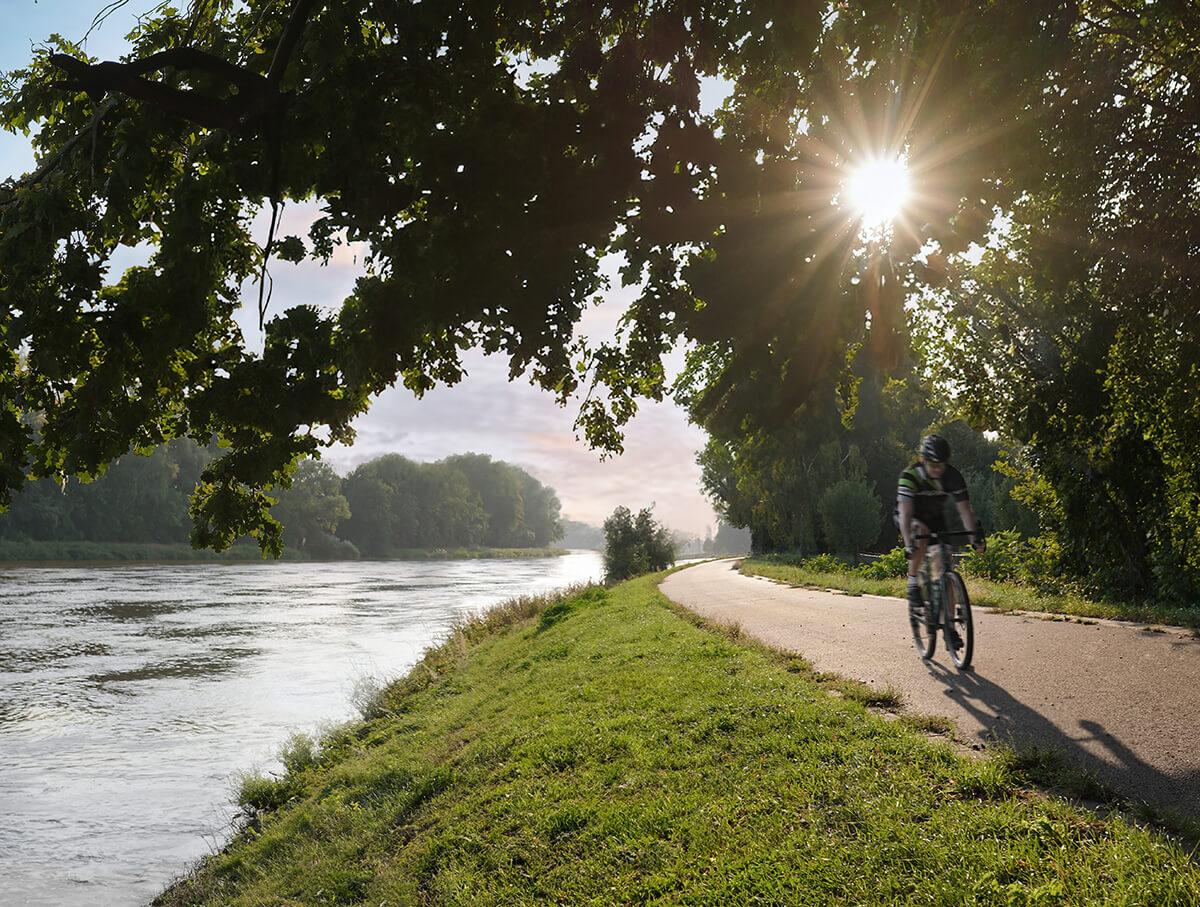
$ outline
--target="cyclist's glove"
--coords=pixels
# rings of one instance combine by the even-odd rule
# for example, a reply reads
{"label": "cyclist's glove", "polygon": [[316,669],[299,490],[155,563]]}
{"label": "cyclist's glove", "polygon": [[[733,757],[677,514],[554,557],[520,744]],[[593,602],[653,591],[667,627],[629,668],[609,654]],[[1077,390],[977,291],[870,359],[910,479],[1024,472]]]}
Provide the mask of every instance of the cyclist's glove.
{"label": "cyclist's glove", "polygon": [[977,545],[983,544],[985,540],[985,534],[983,525],[981,521],[977,521],[976,529],[974,534],[973,543]]}

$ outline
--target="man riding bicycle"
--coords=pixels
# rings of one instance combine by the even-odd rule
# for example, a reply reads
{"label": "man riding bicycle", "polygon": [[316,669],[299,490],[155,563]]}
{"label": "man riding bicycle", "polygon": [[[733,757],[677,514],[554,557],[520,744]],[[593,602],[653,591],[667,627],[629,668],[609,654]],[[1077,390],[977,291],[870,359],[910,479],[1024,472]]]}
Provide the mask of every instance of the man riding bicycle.
{"label": "man riding bicycle", "polygon": [[977,552],[983,553],[986,545],[982,527],[971,506],[965,481],[961,473],[949,464],[950,444],[939,435],[929,435],[922,440],[918,462],[905,469],[899,476],[894,519],[901,533],[908,562],[907,595],[910,605],[920,608],[922,603],[918,574],[928,546],[930,533],[942,534],[946,531],[944,505],[947,496],[954,501],[965,529],[973,534],[973,544]]}

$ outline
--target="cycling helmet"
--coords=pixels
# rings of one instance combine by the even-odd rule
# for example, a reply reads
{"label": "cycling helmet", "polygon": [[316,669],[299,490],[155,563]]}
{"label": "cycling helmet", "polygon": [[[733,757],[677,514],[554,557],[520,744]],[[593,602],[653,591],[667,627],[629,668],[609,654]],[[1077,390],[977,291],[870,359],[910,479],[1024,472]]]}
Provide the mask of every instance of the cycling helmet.
{"label": "cycling helmet", "polygon": [[921,442],[920,455],[923,460],[934,462],[945,462],[949,460],[951,451],[949,443],[939,435],[932,434],[925,437]]}

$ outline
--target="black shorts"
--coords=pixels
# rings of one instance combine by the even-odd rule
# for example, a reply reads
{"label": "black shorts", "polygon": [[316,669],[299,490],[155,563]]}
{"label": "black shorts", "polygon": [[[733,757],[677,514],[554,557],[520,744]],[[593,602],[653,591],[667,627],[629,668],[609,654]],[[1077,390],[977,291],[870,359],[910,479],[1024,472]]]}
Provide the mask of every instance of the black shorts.
{"label": "black shorts", "polygon": [[[921,522],[928,528],[929,532],[940,535],[947,531],[947,527],[944,513],[939,513],[936,518],[930,519],[922,519],[918,516],[914,516],[914,522]],[[900,529],[900,519],[898,507],[893,510],[893,522],[897,529]]]}

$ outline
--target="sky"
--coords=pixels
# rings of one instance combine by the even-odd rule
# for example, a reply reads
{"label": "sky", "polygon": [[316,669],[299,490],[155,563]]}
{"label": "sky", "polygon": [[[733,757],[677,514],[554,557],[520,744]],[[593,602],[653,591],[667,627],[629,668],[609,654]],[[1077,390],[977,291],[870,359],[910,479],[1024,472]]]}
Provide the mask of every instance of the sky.
{"label": "sky", "polygon": [[[670,528],[700,536],[715,530],[716,517],[700,491],[696,454],[705,444],[705,433],[688,423],[684,412],[674,404],[645,402],[625,433],[625,453],[605,459],[577,438],[573,427],[578,405],[557,406],[553,396],[521,381],[508,382],[506,360],[470,351],[465,358],[468,378],[452,388],[438,388],[418,400],[401,387],[384,392],[354,425],[358,435],[353,447],[333,447],[323,455],[343,475],[359,463],[393,451],[417,460],[430,461],[463,452],[483,453],[518,466],[558,492],[564,518],[598,525],[620,504],[636,510],[653,505],[655,517]],[[0,72],[26,66],[33,48],[54,32],[74,41],[82,39],[106,0],[0,0]],[[273,262],[272,314],[296,304],[336,305],[354,283],[360,260],[352,248],[342,250],[327,267]],[[154,6],[153,0],[132,0],[91,33],[85,49],[93,56],[115,60],[127,46],[124,38],[136,14]],[[0,131],[0,179],[32,170],[33,158],[27,139]],[[621,313],[623,292],[618,289],[585,315],[580,330],[594,340],[610,333]],[[299,206],[287,211],[292,233],[314,214]],[[255,316],[243,322],[249,346],[259,341]],[[249,309],[257,304],[257,289],[247,286]]]}

